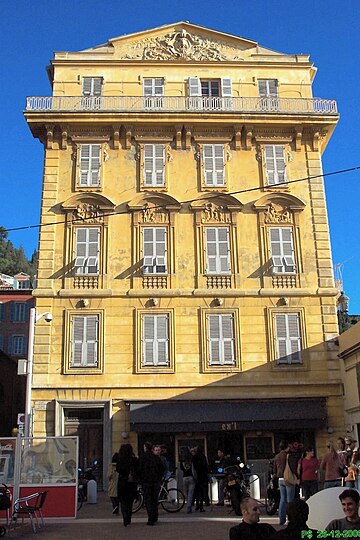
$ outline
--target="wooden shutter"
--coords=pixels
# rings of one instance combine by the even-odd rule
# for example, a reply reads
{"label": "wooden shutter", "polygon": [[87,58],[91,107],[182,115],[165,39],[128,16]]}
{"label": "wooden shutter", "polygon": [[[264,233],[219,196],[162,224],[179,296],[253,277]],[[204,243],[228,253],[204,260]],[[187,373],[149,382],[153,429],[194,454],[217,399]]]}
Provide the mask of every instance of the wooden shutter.
{"label": "wooden shutter", "polygon": [[100,181],[101,150],[101,144],[82,144],[80,147],[80,170],[79,185],[83,187],[95,187],[99,185]]}
{"label": "wooden shutter", "polygon": [[166,273],[166,259],[167,247],[166,249],[167,239],[166,228],[162,227],[143,227],[143,259],[144,273],[152,273],[161,274]]}
{"label": "wooden shutter", "polygon": [[165,144],[144,144],[144,185],[150,187],[157,187],[164,186],[165,182]]}
{"label": "wooden shutter", "polygon": [[300,325],[299,314],[294,313],[275,314],[276,335],[277,355],[278,363],[301,363],[301,342]]}
{"label": "wooden shutter", "polygon": [[293,243],[292,233],[292,229],[284,227],[280,229],[282,241],[283,265],[284,263],[285,272],[295,272],[295,263]]}
{"label": "wooden shutter", "polygon": [[282,243],[281,232],[281,228],[275,228],[271,227],[269,230],[270,244],[271,255],[273,272],[276,273],[280,273],[284,271],[283,262]]}
{"label": "wooden shutter", "polygon": [[84,77],[83,80],[83,85],[82,92],[83,96],[91,96],[92,88],[92,78],[88,77]]}
{"label": "wooden shutter", "polygon": [[168,365],[169,361],[168,346],[168,315],[143,315],[143,365],[145,366]]}
{"label": "wooden shutter", "polygon": [[190,97],[201,96],[201,86],[200,79],[197,77],[189,77],[188,81],[189,95]]}
{"label": "wooden shutter", "polygon": [[235,360],[234,335],[233,326],[233,315],[209,315],[208,318],[209,346],[209,359],[210,365],[226,365],[234,364]]}
{"label": "wooden shutter", "polygon": [[265,145],[264,148],[265,162],[267,185],[276,185],[280,183],[286,182],[285,170],[286,166],[285,160],[284,147],[281,145]]}
{"label": "wooden shutter", "polygon": [[225,174],[224,149],[224,145],[220,144],[204,144],[203,147],[204,179],[206,186],[223,186],[225,183]]}
{"label": "wooden shutter", "polygon": [[100,237],[100,229],[93,227],[90,228],[80,227],[76,230],[76,252],[75,263],[76,273],[83,274],[98,274],[99,243]]}
{"label": "wooden shutter", "polygon": [[222,78],[221,81],[221,93],[222,97],[232,97],[232,80],[229,78]]}
{"label": "wooden shutter", "polygon": [[272,264],[274,273],[291,273],[295,272],[295,262],[293,242],[292,233],[292,229],[289,227],[278,227],[280,228],[271,227],[269,230]]}
{"label": "wooden shutter", "polygon": [[74,316],[72,320],[73,329],[72,336],[72,352],[71,365],[74,367],[93,367],[97,365],[98,343],[98,316]]}
{"label": "wooden shutter", "polygon": [[226,227],[205,227],[206,259],[206,270],[207,274],[228,274],[230,271],[230,260],[229,237],[229,229]]}

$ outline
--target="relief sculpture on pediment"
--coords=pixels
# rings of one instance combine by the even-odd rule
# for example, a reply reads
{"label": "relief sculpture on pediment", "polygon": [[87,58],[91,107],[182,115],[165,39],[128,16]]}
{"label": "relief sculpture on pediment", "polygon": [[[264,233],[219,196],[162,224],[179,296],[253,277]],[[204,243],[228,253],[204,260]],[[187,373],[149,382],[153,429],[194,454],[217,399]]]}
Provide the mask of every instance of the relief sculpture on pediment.
{"label": "relief sculpture on pediment", "polygon": [[[239,50],[231,46],[223,44],[214,40],[207,39],[190,33],[184,29],[161,37],[145,39],[132,45],[131,49],[122,57],[126,59],[159,60],[173,60],[204,61],[239,60]],[[232,55],[225,54],[225,49],[231,50]]]}
{"label": "relief sculpture on pediment", "polygon": [[168,221],[168,214],[164,212],[163,212],[157,208],[148,204],[145,204],[141,212],[141,221],[144,223],[167,223]]}
{"label": "relief sculpture on pediment", "polygon": [[265,223],[292,223],[292,217],[291,213],[288,208],[281,209],[277,209],[274,204],[270,203],[264,213],[264,219]]}
{"label": "relief sculpture on pediment", "polygon": [[225,207],[219,206],[214,205],[216,204],[211,203],[207,203],[202,213],[202,223],[230,223],[231,219],[230,218],[230,214]]}
{"label": "relief sculpture on pediment", "polygon": [[99,206],[87,203],[80,203],[73,212],[74,221],[84,221],[87,223],[100,223],[103,221],[104,215],[103,211],[101,210]]}

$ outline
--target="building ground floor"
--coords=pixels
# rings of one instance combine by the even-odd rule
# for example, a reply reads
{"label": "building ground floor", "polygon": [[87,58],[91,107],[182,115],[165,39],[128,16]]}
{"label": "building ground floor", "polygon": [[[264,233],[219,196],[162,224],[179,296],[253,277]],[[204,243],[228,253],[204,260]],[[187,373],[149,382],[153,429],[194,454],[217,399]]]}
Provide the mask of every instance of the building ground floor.
{"label": "building ground floor", "polygon": [[305,446],[313,444],[319,457],[325,452],[326,441],[344,433],[342,396],[260,399],[175,399],[144,401],[137,400],[88,398],[77,399],[75,394],[73,399],[61,398],[42,400],[35,399],[33,421],[34,435],[77,435],[79,439],[79,466],[85,468],[97,463],[95,469],[100,489],[107,487],[106,471],[112,455],[123,443],[131,442],[137,454],[141,454],[144,442],[149,440],[166,446],[171,469],[177,470],[184,448],[200,444],[208,457],[210,469],[215,471],[215,461],[218,449],[222,447],[235,463],[238,458],[250,465],[253,473],[259,475],[262,489],[266,483],[270,460],[278,450],[280,439],[297,440]]}

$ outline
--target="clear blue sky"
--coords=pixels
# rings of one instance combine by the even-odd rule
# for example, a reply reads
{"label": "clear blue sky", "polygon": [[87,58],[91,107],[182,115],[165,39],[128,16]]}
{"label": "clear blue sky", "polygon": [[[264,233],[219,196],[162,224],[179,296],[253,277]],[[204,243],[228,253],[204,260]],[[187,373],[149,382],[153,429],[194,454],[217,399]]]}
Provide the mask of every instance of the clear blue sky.
{"label": "clear blue sky", "polygon": [[[1,213],[0,224],[8,228],[31,225],[39,223],[43,153],[41,143],[33,139],[22,116],[26,95],[50,95],[51,91],[45,70],[55,51],[76,51],[107,42],[109,38],[183,20],[256,41],[266,47],[285,53],[309,53],[318,70],[314,84],[314,96],[337,99],[341,119],[323,158],[324,173],[360,166],[359,140],[360,112],[359,83],[360,79],[359,56],[360,0],[255,0],[183,0],[179,2],[160,0],[142,0],[135,2],[107,0],[1,0],[0,5],[1,30],[0,35],[1,103],[2,127],[0,132],[1,172]],[[360,170],[326,178],[326,187],[334,264],[343,263],[344,288],[350,299],[350,312],[360,314],[360,288],[357,283],[360,260],[359,208],[360,184]],[[28,255],[37,247],[37,229],[10,233],[10,238],[17,247],[23,244]]]}

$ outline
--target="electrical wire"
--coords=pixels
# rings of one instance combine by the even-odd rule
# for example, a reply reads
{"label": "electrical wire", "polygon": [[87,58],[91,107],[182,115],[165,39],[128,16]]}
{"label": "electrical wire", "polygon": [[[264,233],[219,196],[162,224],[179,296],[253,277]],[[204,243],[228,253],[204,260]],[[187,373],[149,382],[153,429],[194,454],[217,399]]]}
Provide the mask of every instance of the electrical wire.
{"label": "electrical wire", "polygon": [[[287,186],[290,184],[311,180],[318,178],[332,176],[360,170],[360,166],[357,166],[349,168],[335,171],[301,178],[276,184],[276,187]],[[40,229],[51,226],[64,224],[68,221],[65,220],[59,221],[18,227],[8,228],[0,227],[5,232],[11,232],[23,230],[27,230],[39,228]],[[188,204],[203,199],[210,200],[208,199],[219,197],[222,193],[215,192],[217,193],[207,193],[202,196],[187,200],[181,201],[178,204]],[[258,186],[254,187],[225,193],[227,195],[236,195],[256,191],[262,188],[264,186]],[[128,214],[128,211],[114,211],[107,213],[103,213],[101,217],[105,217],[119,215]],[[73,222],[83,223],[94,218],[90,216],[89,218],[83,217],[85,218],[74,219]],[[158,205],[154,205],[153,209],[165,208],[167,205],[160,204]],[[150,192],[144,192],[148,194]]]}

